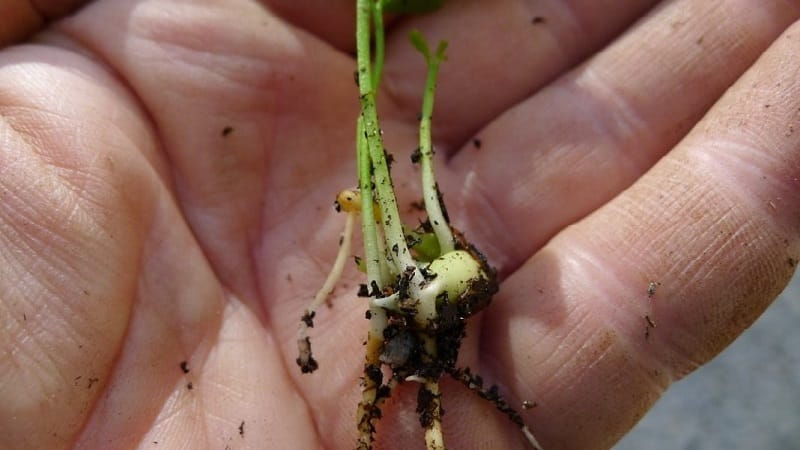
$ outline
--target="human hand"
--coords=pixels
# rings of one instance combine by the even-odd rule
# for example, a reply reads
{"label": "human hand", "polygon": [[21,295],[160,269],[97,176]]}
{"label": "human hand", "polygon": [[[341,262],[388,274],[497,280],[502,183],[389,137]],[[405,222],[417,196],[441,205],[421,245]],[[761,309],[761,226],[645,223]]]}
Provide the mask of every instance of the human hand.
{"label": "human hand", "polygon": [[[358,101],[352,78],[352,3],[267,1],[280,17],[253,2],[130,2],[96,1],[26,44],[0,52],[0,239],[1,271],[0,448],[351,448],[356,440],[355,407],[359,398],[366,307],[354,295],[355,272],[336,293],[332,308],[320,310],[312,336],[320,370],[303,376],[294,364],[296,323],[332,261],[342,220],[329,210],[335,192],[355,183],[353,140]],[[661,6],[634,24],[648,6],[640,2],[588,2],[568,8],[558,1],[524,7],[512,2],[452,2],[436,13],[397,22],[391,28],[381,103],[386,143],[398,160],[393,174],[406,204],[416,199],[416,175],[405,161],[414,145],[424,65],[405,40],[408,29],[419,28],[432,42],[447,38],[449,60],[441,69],[434,124],[440,161],[436,169],[454,222],[499,268],[504,281],[494,302],[469,330],[460,358],[515,402],[537,404],[522,414],[546,449],[609,447],[634,424],[668,385],[720,351],[757,317],[788,281],[800,256],[800,153],[797,27],[786,29],[800,14],[797,7],[781,2],[713,5],[688,0]],[[493,407],[446,378],[443,383],[446,439],[453,448],[524,448],[519,434]],[[411,390],[402,389],[386,404],[379,428],[380,449],[422,447]]]}

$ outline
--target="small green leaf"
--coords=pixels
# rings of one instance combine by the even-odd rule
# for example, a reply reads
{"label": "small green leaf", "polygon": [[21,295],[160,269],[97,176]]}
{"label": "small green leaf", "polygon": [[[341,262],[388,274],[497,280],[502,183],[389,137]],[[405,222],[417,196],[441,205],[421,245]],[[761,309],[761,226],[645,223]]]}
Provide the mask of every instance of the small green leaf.
{"label": "small green leaf", "polygon": [[448,45],[447,41],[440,41],[437,48],[436,53],[432,59],[432,57],[428,43],[422,33],[417,30],[413,30],[409,32],[409,38],[412,44],[425,58],[426,62],[430,65],[437,65],[446,59],[445,53]]}
{"label": "small green leaf", "polygon": [[441,252],[438,241],[434,233],[424,233],[416,236],[417,240],[412,249],[415,253],[416,259],[422,262],[430,262],[439,257]]}
{"label": "small green leaf", "polygon": [[425,38],[422,33],[417,30],[413,30],[409,32],[409,38],[412,44],[419,52],[423,54],[426,60],[430,60],[430,52],[429,47]]}
{"label": "small green leaf", "polygon": [[391,13],[421,13],[433,11],[441,7],[443,3],[443,0],[383,0],[384,10]]}
{"label": "small green leaf", "polygon": [[436,53],[436,57],[439,62],[447,60],[446,59],[446,55],[445,53],[448,46],[448,42],[446,41],[440,41],[438,45]]}

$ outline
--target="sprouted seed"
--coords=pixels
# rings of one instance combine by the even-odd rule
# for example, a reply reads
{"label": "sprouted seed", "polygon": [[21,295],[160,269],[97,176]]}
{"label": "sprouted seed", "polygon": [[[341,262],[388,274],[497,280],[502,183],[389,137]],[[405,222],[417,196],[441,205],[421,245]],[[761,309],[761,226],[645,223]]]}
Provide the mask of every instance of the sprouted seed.
{"label": "sprouted seed", "polygon": [[[412,163],[420,163],[424,210],[428,217],[414,229],[402,223],[389,169],[391,161],[385,149],[376,106],[376,91],[380,82],[384,53],[383,6],[394,12],[416,11],[432,2],[402,2],[390,0],[358,0],[356,20],[357,68],[355,74],[361,102],[361,112],[356,123],[356,151],[359,188],[340,191],[335,201],[336,209],[347,215],[338,253],[330,273],[301,318],[297,334],[298,352],[297,362],[304,374],[318,370],[318,364],[312,355],[309,329],[313,327],[316,310],[332,292],[349,257],[354,223],[360,215],[364,254],[355,258],[355,263],[366,275],[366,282],[360,285],[357,295],[368,299],[365,317],[369,320],[362,383],[362,398],[357,408],[358,450],[372,449],[383,402],[399,383],[411,382],[419,384],[416,410],[428,450],[443,450],[445,446],[441,420],[443,412],[439,380],[445,373],[490,403],[517,425],[532,448],[542,449],[519,413],[501,396],[496,385],[484,386],[483,379],[468,368],[456,368],[456,362],[468,319],[488,306],[499,287],[495,271],[480,251],[451,225],[435,178],[431,132],[434,95],[439,66],[445,58],[446,43],[442,41],[432,53],[423,36],[415,31],[410,34],[411,43],[423,56],[428,68],[419,123],[419,147],[412,155]],[[392,375],[384,380],[384,370]]]}

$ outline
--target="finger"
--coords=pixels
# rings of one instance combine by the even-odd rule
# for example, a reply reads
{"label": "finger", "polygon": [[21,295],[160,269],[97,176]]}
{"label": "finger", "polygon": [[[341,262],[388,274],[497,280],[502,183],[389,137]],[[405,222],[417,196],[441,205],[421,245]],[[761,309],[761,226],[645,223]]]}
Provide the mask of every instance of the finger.
{"label": "finger", "polygon": [[405,110],[407,121],[414,122],[420,108],[426,70],[420,56],[408,43],[408,31],[419,28],[431,43],[448,40],[447,63],[441,65],[435,111],[436,136],[443,149],[460,144],[480,127],[604,45],[650,7],[655,1],[599,1],[585,0],[566,2],[554,0],[535,2],[470,0],[446,2],[440,10],[428,15],[410,18],[393,28],[387,40],[387,56],[384,87],[389,99]]}
{"label": "finger", "polygon": [[798,81],[800,25],[791,26],[726,94],[682,143],[629,189],[595,213],[557,236],[503,285],[503,298],[488,312],[485,351],[499,358],[496,368],[514,368],[522,375],[514,385],[519,394],[535,396],[539,405],[529,416],[546,448],[602,448],[610,445],[636,422],[667,385],[712,358],[748,327],[787,284],[800,258],[800,88]]}
{"label": "finger", "polygon": [[0,47],[20,41],[38,31],[48,20],[52,20],[65,15],[87,1],[86,0],[6,0],[0,3]]}
{"label": "finger", "polygon": [[[140,160],[134,157],[147,134],[127,121],[136,118],[135,107],[120,101],[120,93],[110,75],[70,53],[30,46],[5,50],[0,56],[0,256],[0,335],[0,435],[0,448],[62,448],[67,442],[74,442],[101,391],[109,385],[109,376],[125,335],[136,290],[136,270],[145,230],[152,215],[154,193],[147,184],[148,176]],[[115,115],[98,117],[97,110],[113,110]],[[102,88],[86,82],[94,78]]]}
{"label": "finger", "polygon": [[134,5],[123,2],[98,3],[60,25],[59,30],[91,48],[128,82],[157,126],[174,173],[175,192],[190,224],[205,249],[222,281],[244,299],[258,299],[259,288],[251,255],[260,238],[280,223],[298,223],[305,236],[314,235],[316,207],[329,206],[338,190],[353,183],[354,166],[351,162],[358,104],[351,59],[314,38],[289,26],[252,1],[182,3],[156,1]]}
{"label": "finger", "polygon": [[669,3],[656,10],[603,52],[491,124],[477,135],[483,145],[478,149],[472,144],[452,161],[457,176],[454,181],[465,194],[460,219],[479,241],[492,243],[486,250],[505,271],[511,271],[563,227],[585,215],[619,193],[669,150],[785,27],[800,14],[797,4],[779,1],[739,1],[720,4],[688,0]]}

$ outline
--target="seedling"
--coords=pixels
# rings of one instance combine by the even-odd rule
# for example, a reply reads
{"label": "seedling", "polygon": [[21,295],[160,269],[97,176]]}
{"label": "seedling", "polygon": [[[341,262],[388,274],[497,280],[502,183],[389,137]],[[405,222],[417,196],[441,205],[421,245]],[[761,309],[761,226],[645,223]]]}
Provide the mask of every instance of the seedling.
{"label": "seedling", "polygon": [[418,1],[357,0],[357,78],[362,109],[356,124],[356,149],[359,189],[340,191],[336,201],[337,209],[348,214],[336,261],[328,277],[301,319],[298,335],[298,365],[305,374],[319,368],[312,354],[308,331],[313,325],[316,310],[331,293],[349,257],[353,225],[360,214],[365,257],[355,259],[366,275],[366,282],[359,288],[359,296],[367,298],[369,326],[366,344],[362,397],[357,409],[358,450],[372,449],[375,436],[375,424],[381,416],[380,406],[400,382],[419,383],[417,410],[428,450],[445,449],[441,418],[443,413],[439,382],[442,375],[448,374],[491,403],[518,425],[533,448],[541,448],[520,416],[499,394],[496,386],[484,387],[482,378],[467,368],[457,368],[456,363],[467,320],[488,306],[498,287],[496,273],[479,250],[451,225],[434,174],[431,126],[435,89],[439,66],[445,58],[446,42],[441,42],[433,53],[420,33],[411,32],[411,43],[423,55],[428,68],[419,125],[419,148],[412,154],[412,163],[419,163],[424,207],[427,218],[413,229],[403,224],[399,212],[376,108],[376,95],[381,76],[384,54],[383,7],[391,8],[395,12],[417,11],[422,7],[436,6],[441,2]]}

